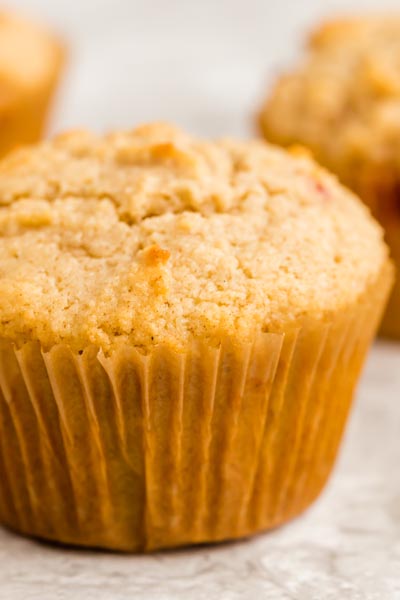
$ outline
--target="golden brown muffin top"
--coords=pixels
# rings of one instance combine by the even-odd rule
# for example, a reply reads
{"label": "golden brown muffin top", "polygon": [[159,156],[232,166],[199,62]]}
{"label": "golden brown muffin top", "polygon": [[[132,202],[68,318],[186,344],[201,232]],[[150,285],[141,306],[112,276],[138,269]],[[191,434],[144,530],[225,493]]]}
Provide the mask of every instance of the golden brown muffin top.
{"label": "golden brown muffin top", "polygon": [[62,51],[57,41],[47,32],[39,26],[16,15],[0,11],[0,106],[11,97],[18,93],[37,89],[48,83],[49,76],[53,75],[61,59]]}
{"label": "golden brown muffin top", "polygon": [[338,20],[326,23],[311,34],[305,57],[296,68],[278,81],[262,110],[260,117],[261,126],[267,138],[284,145],[299,142],[309,146],[317,157],[350,183],[355,169],[371,164],[400,167],[400,14]]}
{"label": "golden brown muffin top", "polygon": [[279,331],[299,324],[306,318],[323,319],[333,311],[356,301],[378,274],[388,257],[381,230],[362,203],[305,155],[293,155],[258,141],[200,141],[169,125],[153,123],[130,132],[116,132],[101,138],[86,132],[72,132],[43,143],[14,152],[0,164],[0,335],[18,342],[38,338],[45,347],[64,341],[79,350],[92,342],[106,351],[123,341],[145,348],[162,341],[179,345],[192,335],[217,343],[225,335],[248,337],[258,330]]}

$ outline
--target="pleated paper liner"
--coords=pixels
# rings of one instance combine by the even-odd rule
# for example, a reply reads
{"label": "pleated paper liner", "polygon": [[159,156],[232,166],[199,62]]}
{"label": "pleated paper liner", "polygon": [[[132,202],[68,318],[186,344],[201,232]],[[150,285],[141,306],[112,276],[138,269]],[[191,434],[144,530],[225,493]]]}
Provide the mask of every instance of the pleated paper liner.
{"label": "pleated paper liner", "polygon": [[16,95],[8,105],[2,108],[2,121],[0,143],[0,157],[4,156],[7,152],[20,145],[36,142],[41,138],[46,127],[48,118],[59,81],[61,73],[65,60],[65,49],[60,45],[54,45],[53,52],[57,59],[57,64],[54,71],[41,86],[21,94],[17,93]]}
{"label": "pleated paper liner", "polygon": [[390,248],[396,269],[396,279],[381,326],[381,333],[386,336],[400,340],[400,181],[396,193],[397,218],[386,225],[382,220],[386,230],[386,240]]}
{"label": "pleated paper liner", "polygon": [[381,316],[392,277],[389,265],[356,305],[340,311],[330,322],[307,322],[300,330],[286,334],[260,333],[248,345],[226,338],[218,349],[193,340],[184,353],[159,345],[147,356],[128,346],[107,357],[91,346],[80,355],[59,344],[45,353],[35,341],[18,348],[4,339],[0,343],[0,519],[5,525],[27,534],[66,543],[134,551],[237,538],[279,525],[303,511],[321,491],[332,467],[362,363]]}
{"label": "pleated paper liner", "polygon": [[379,164],[375,166],[369,165],[363,170],[358,170],[356,175],[352,175],[354,179],[351,183],[351,187],[356,190],[359,195],[370,208],[373,214],[385,229],[386,241],[389,245],[396,269],[396,280],[381,325],[380,332],[385,336],[400,339],[400,176],[397,169],[392,169]]}

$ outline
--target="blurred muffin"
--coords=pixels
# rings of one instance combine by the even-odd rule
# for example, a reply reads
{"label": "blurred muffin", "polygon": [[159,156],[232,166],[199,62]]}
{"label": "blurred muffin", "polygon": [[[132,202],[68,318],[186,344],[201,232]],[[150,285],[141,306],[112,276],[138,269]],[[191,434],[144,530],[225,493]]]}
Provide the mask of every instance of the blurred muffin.
{"label": "blurred muffin", "polygon": [[17,145],[34,142],[39,139],[43,131],[50,103],[61,69],[63,52],[57,40],[36,25],[7,12],[0,11],[0,157]]}
{"label": "blurred muffin", "polygon": [[157,124],[100,138],[80,131],[13,153],[0,164],[0,391],[0,521],[21,532],[68,543],[136,551],[234,538],[281,524],[304,510],[320,492],[332,467],[359,372],[383,309],[393,275],[381,230],[361,202],[306,157],[296,157],[260,142],[201,142],[170,126]]}
{"label": "blurred muffin", "polygon": [[[331,22],[316,30],[310,38],[306,57],[295,70],[279,80],[262,109],[259,122],[263,133],[267,139],[285,146],[300,143],[308,146],[320,162],[338,175],[343,182],[359,194],[385,228],[386,236],[398,269],[400,263],[400,16],[358,18]],[[400,278],[398,278],[382,326],[382,333],[400,338]]]}

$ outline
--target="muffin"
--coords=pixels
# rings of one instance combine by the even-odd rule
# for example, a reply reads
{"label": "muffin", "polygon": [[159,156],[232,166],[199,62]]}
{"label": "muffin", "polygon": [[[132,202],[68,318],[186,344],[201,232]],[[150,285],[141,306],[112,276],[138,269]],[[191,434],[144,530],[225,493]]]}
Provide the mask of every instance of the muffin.
{"label": "muffin", "polygon": [[[386,237],[398,270],[400,266],[400,79],[399,75],[400,53],[400,16],[371,17],[329,22],[311,34],[305,58],[298,67],[278,81],[262,109],[259,120],[262,131],[266,138],[284,146],[299,143],[308,146],[318,160],[335,173],[367,203],[386,231]],[[382,334],[400,338],[400,276],[395,286],[382,326]]]}
{"label": "muffin", "polygon": [[0,11],[0,76],[1,82],[0,105],[0,157],[17,145],[35,142],[40,138],[45,124],[50,102],[61,70],[63,52],[57,40],[37,26],[21,18],[7,12]]}
{"label": "muffin", "polygon": [[259,141],[199,141],[167,124],[156,124],[100,137],[77,131],[10,154],[0,165],[0,467],[0,521],[16,531],[65,543],[135,551],[236,538],[277,526],[302,512],[318,495],[331,471],[364,357],[379,322],[392,280],[392,270],[382,232],[361,202],[306,156],[292,155]]}

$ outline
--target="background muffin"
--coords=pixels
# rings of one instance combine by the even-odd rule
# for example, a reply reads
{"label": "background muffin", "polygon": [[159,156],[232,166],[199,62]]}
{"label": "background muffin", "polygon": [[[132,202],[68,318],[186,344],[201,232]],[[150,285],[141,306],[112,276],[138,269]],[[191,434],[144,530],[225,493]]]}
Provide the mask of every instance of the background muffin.
{"label": "background muffin", "polygon": [[13,153],[0,165],[0,297],[0,515],[2,522],[22,532],[69,543],[135,550],[234,538],[277,525],[300,513],[320,492],[332,467],[360,368],[383,309],[393,275],[380,229],[360,202],[305,156],[295,157],[260,142],[201,142],[167,125],[158,124],[99,138],[84,132],[70,133],[43,144]]}
{"label": "background muffin", "polygon": [[58,41],[35,24],[7,12],[0,11],[0,75],[1,83],[0,106],[0,156],[18,145],[37,141],[42,134],[51,99],[58,79],[62,63],[62,51]]}
{"label": "background muffin", "polygon": [[[310,38],[306,57],[296,69],[279,80],[262,109],[259,122],[266,138],[283,145],[302,143],[309,147],[319,161],[337,174],[343,182],[356,191],[371,208],[386,230],[386,236],[398,268],[400,267],[400,80],[399,75],[400,53],[400,16],[370,17],[330,22],[315,31]],[[400,279],[398,279],[381,330],[388,335],[400,337]]]}

